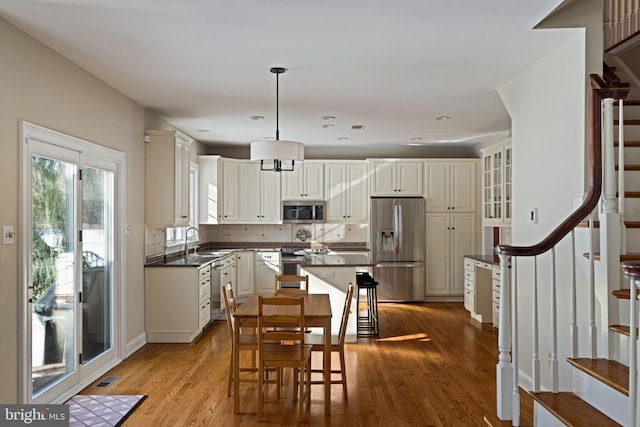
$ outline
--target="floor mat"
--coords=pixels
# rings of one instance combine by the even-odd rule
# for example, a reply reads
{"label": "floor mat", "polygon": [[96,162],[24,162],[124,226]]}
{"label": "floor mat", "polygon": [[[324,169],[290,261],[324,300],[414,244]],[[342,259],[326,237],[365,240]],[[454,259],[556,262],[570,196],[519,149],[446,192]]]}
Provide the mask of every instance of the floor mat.
{"label": "floor mat", "polygon": [[120,426],[126,419],[144,400],[148,396],[142,395],[77,395],[66,402],[70,407],[69,410],[70,426],[88,426],[97,427]]}

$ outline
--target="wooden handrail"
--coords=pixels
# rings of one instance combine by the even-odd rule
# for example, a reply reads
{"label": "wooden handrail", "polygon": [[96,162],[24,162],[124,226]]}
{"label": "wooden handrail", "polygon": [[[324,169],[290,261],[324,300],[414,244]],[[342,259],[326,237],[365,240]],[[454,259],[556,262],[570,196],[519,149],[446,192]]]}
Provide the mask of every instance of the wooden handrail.
{"label": "wooden handrail", "polygon": [[598,204],[602,188],[602,154],[601,109],[600,100],[607,98],[623,99],[627,97],[629,90],[627,85],[619,83],[619,79],[612,78],[613,71],[607,68],[607,79],[617,86],[610,86],[599,75],[591,74],[590,79],[592,88],[589,94],[589,110],[591,121],[589,140],[590,169],[589,180],[589,188],[583,203],[566,219],[539,243],[529,246],[497,245],[497,251],[498,255],[519,256],[536,256],[549,250],[557,244],[587,217],[591,214]]}

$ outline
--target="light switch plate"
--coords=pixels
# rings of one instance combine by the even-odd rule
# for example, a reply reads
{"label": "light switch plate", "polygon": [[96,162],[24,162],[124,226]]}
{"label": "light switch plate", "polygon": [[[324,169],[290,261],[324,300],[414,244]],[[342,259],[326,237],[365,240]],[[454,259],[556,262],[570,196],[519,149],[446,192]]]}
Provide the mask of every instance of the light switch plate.
{"label": "light switch plate", "polygon": [[15,240],[15,236],[14,227],[9,225],[10,226],[3,226],[3,231],[2,229],[3,235],[3,244],[13,244]]}

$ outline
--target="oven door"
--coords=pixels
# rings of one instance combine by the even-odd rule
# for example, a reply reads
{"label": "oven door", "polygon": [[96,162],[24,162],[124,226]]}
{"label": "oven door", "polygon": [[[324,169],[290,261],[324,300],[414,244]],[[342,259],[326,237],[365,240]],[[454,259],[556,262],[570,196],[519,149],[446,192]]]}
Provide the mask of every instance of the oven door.
{"label": "oven door", "polygon": [[302,261],[302,257],[282,257],[281,260],[281,268],[280,275],[300,275],[300,266]]}

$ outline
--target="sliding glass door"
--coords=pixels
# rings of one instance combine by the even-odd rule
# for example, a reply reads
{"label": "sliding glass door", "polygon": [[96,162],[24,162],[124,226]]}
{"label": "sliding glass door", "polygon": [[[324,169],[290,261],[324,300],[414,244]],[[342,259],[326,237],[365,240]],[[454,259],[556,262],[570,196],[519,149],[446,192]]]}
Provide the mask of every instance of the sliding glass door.
{"label": "sliding glass door", "polygon": [[25,181],[28,185],[27,197],[24,204],[28,227],[25,234],[32,237],[25,243],[25,282],[26,288],[25,329],[28,335],[25,341],[26,369],[30,378],[25,378],[25,399],[33,403],[49,403],[63,400],[84,383],[91,381],[116,361],[116,320],[115,301],[117,277],[121,277],[122,266],[115,255],[117,246],[116,225],[118,163],[90,154],[91,150],[80,151],[66,148],[51,142],[34,139],[28,141],[25,155],[30,161],[22,163],[29,168]]}

